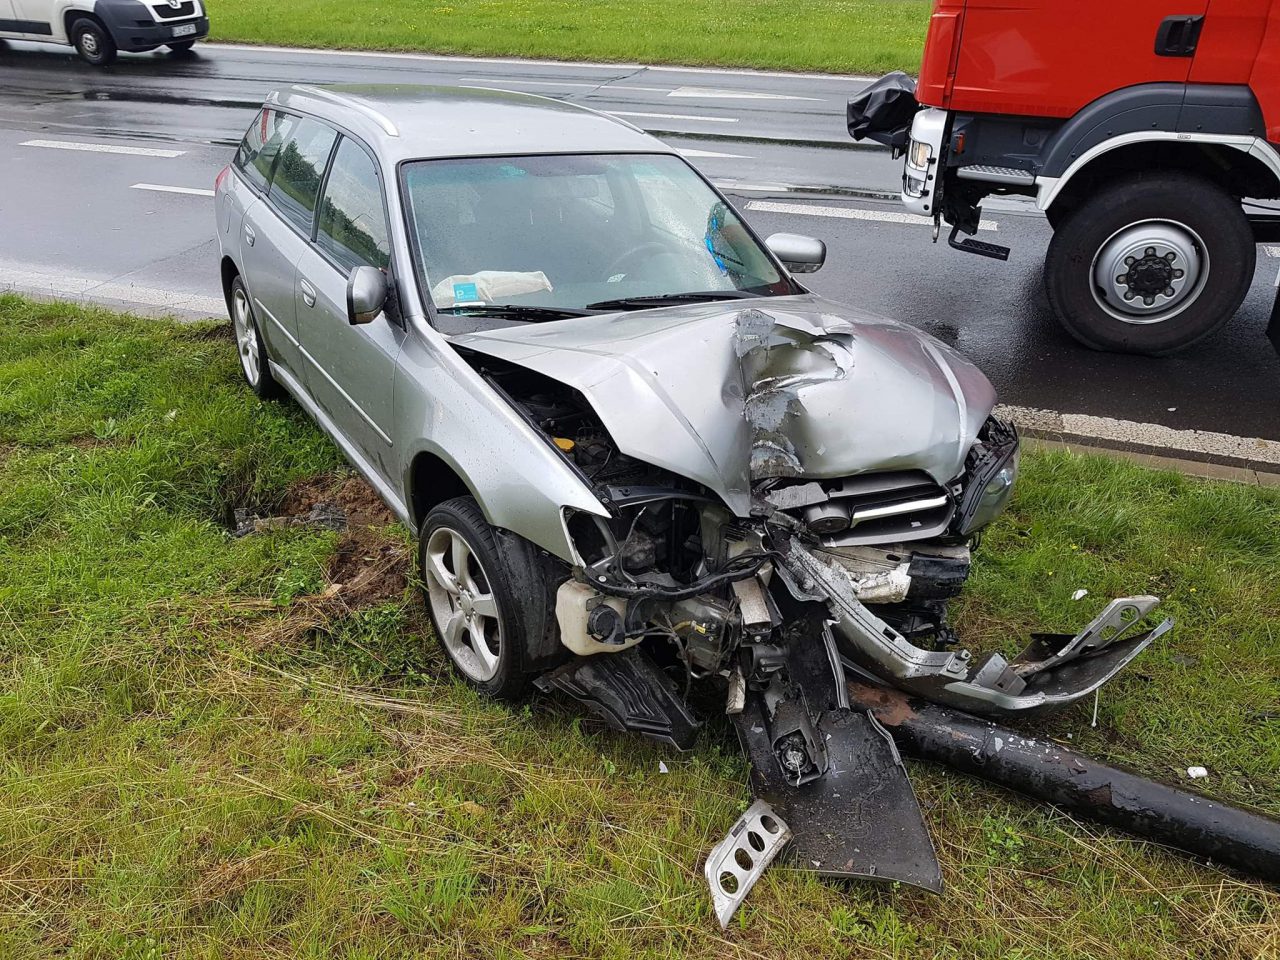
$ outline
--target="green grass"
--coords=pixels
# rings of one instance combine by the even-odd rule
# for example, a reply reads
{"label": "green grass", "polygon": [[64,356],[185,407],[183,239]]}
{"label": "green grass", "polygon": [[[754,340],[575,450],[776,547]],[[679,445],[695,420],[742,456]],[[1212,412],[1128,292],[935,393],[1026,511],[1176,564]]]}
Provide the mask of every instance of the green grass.
{"label": "green grass", "polygon": [[[353,600],[325,588],[340,536],[297,527],[232,540],[221,525],[230,504],[271,505],[302,478],[343,475],[337,455],[292,404],[260,404],[239,386],[226,327],[174,325],[0,296],[0,956],[7,958],[237,958],[548,957],[1017,958],[1251,958],[1280,956],[1280,894],[933,767],[911,765],[926,817],[937,838],[949,895],[821,881],[808,873],[771,869],[724,936],[710,917],[700,860],[749,799],[744,766],[725,723],[713,721],[688,756],[598,729],[569,707],[539,698],[515,709],[484,702],[450,679],[412,593]],[[959,623],[972,642],[1006,646],[1034,627],[1073,628],[1113,592],[1163,593],[1179,628],[1104,692],[1096,731],[1084,705],[1049,721],[1051,734],[1172,779],[1193,762],[1210,768],[1209,791],[1280,814],[1280,657],[1275,628],[1280,614],[1280,497],[1267,491],[1186,479],[1114,461],[1059,454],[1029,456],[1014,508],[988,535]],[[405,535],[390,528],[371,533],[393,553],[404,550]]]}
{"label": "green grass", "polygon": [[916,73],[931,8],[930,0],[815,0],[803,4],[781,0],[643,0],[440,0],[379,0],[378,4],[320,0],[298,0],[286,5],[265,5],[254,0],[220,0],[211,10],[213,37],[220,40],[330,48],[427,51],[435,53],[508,56],[577,60],[731,66],[832,72],[877,73],[898,69]]}

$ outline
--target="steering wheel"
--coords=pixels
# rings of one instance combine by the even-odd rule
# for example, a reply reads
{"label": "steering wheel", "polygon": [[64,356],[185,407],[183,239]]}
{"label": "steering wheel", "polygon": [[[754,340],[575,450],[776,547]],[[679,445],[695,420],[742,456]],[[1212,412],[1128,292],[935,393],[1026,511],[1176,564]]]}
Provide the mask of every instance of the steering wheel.
{"label": "steering wheel", "polygon": [[670,252],[668,245],[656,241],[645,241],[625,251],[612,262],[607,271],[610,276],[621,274],[625,275],[628,271],[621,269],[629,262],[644,255],[646,260],[662,254],[666,254]]}

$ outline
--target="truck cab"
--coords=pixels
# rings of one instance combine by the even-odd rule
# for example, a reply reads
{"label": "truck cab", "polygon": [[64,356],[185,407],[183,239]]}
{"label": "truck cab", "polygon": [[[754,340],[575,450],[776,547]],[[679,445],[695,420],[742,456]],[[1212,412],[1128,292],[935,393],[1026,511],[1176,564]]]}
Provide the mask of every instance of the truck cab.
{"label": "truck cab", "polygon": [[1214,333],[1235,314],[1253,279],[1257,242],[1276,236],[1276,215],[1265,208],[1280,192],[1280,3],[1269,0],[1133,0],[1125,5],[1082,0],[1068,6],[1043,0],[936,0],[910,111],[884,109],[886,90],[907,94],[911,82],[901,75],[886,77],[850,102],[850,132],[890,143],[904,152],[902,202],[912,211],[950,224],[952,247],[1004,260],[1009,250],[973,239],[983,199],[994,194],[1029,197],[1055,231],[1044,264],[1049,303],[1068,332],[1092,348],[1159,355],[1182,349]]}
{"label": "truck cab", "polygon": [[143,52],[165,47],[176,53],[185,53],[209,33],[209,21],[202,0],[0,0],[0,38],[55,43],[74,47],[81,58],[92,65],[101,66],[113,62],[118,51]]}

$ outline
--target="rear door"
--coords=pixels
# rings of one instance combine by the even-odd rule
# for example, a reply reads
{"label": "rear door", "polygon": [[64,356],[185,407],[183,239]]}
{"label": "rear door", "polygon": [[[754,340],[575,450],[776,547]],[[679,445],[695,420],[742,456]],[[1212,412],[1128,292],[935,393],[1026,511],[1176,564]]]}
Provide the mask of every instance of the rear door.
{"label": "rear door", "polygon": [[260,119],[257,134],[263,146],[245,171],[261,192],[262,199],[245,211],[240,240],[245,278],[268,349],[275,361],[285,366],[299,384],[305,387],[306,366],[299,346],[295,297],[296,264],[308,246],[320,180],[337,137],[337,132],[317,121],[267,108]]}
{"label": "rear door", "polygon": [[949,107],[956,111],[1067,118],[1098,97],[1127,86],[1158,82],[1188,82],[1195,47],[1186,45],[1202,27],[1209,0],[1073,0],[968,0],[960,32],[955,81]]}
{"label": "rear door", "polygon": [[358,141],[344,136],[336,149],[318,208],[315,240],[298,261],[296,298],[299,336],[308,362],[308,389],[314,399],[378,474],[394,486],[397,481],[394,455],[392,394],[396,362],[405,333],[393,309],[367,324],[353,326],[349,323],[346,300],[348,279],[355,268],[366,264],[391,275],[389,232],[383,184],[373,155]]}

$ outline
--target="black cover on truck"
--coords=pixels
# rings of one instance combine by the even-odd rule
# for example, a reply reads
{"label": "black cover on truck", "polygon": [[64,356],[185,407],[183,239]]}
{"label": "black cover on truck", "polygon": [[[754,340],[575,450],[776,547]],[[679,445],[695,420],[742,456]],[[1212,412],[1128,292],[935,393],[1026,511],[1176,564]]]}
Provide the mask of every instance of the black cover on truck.
{"label": "black cover on truck", "polygon": [[847,110],[848,132],[854,140],[870,139],[897,150],[906,149],[912,120],[919,107],[915,96],[916,82],[904,73],[893,71],[870,85],[848,101]]}

